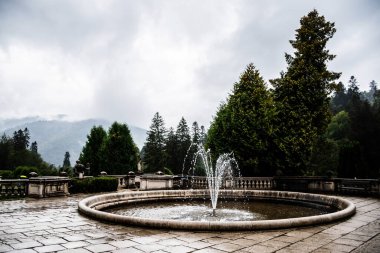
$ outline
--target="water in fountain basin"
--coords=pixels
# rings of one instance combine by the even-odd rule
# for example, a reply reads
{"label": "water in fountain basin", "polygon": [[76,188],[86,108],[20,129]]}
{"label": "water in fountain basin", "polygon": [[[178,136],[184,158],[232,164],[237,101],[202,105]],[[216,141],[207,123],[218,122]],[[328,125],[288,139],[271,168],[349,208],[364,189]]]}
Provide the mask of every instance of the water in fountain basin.
{"label": "water in fountain basin", "polygon": [[[214,168],[212,165],[212,159],[210,150],[206,150],[202,145],[198,144],[196,153],[194,154],[194,158],[192,162],[192,168],[188,171],[193,170],[193,177],[195,172],[195,165],[199,158],[202,163],[204,169],[206,173],[211,202],[213,211],[211,215],[216,216],[216,210],[219,192],[222,183],[225,178],[229,178],[233,179],[234,175],[239,174],[239,170],[236,161],[233,156],[233,153],[225,153],[219,156],[217,160]],[[192,146],[190,146],[189,151],[190,151]]]}

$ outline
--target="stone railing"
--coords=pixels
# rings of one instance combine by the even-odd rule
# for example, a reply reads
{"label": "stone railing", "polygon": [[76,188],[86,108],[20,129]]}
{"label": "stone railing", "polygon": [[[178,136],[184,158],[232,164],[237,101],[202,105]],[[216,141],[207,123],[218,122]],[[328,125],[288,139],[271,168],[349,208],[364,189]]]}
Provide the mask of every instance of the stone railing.
{"label": "stone railing", "polygon": [[54,196],[69,195],[68,184],[70,179],[66,177],[35,177],[28,179],[14,179],[0,180],[0,198],[6,198],[31,197],[36,197],[41,198],[45,197]]}
{"label": "stone railing", "polygon": [[335,185],[335,190],[340,193],[357,193],[362,194],[360,193],[375,195],[380,195],[380,185],[379,180],[371,179],[352,179],[340,178],[336,178],[334,179]]}
{"label": "stone railing", "polygon": [[2,179],[4,180],[0,180],[0,198],[12,198],[25,197],[28,193],[28,179]]}
{"label": "stone railing", "polygon": [[66,177],[44,176],[40,177],[38,177],[30,178],[28,184],[28,196],[32,197],[36,197],[40,198],[52,196],[62,196],[69,195],[68,184],[70,181],[70,179]]}
{"label": "stone railing", "polygon": [[[225,189],[252,189],[265,190],[274,189],[275,184],[272,177],[237,177],[235,178],[227,178],[222,181],[221,189]],[[191,183],[191,188],[196,189],[201,189],[208,188],[208,184],[207,179],[208,178],[204,177],[195,176],[190,179]]]}
{"label": "stone railing", "polygon": [[237,189],[250,189],[267,190],[274,189],[275,187],[275,183],[272,177],[238,177],[234,179],[234,182],[233,187]]}
{"label": "stone railing", "polygon": [[173,181],[173,176],[167,175],[162,175],[149,174],[145,175],[140,176],[140,185],[139,189],[142,190],[149,190],[168,189],[172,189],[174,188]]}
{"label": "stone railing", "polygon": [[371,195],[375,195],[380,196],[380,180],[376,179],[356,179],[340,178],[318,177],[274,177],[274,182],[277,184],[275,189],[280,190],[294,191],[313,192],[326,192],[342,194],[347,193],[354,194]]}

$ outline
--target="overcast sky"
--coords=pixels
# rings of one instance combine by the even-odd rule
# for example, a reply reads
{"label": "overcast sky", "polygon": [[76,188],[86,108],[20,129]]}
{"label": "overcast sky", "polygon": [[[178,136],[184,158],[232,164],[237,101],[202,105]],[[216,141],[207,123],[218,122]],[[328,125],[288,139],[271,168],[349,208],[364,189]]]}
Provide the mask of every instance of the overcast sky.
{"label": "overcast sky", "polygon": [[266,81],[278,77],[280,72],[286,69],[284,53],[292,51],[288,40],[293,39],[301,17],[315,8],[330,21],[335,22],[338,31],[327,46],[337,57],[330,65],[330,69],[342,73],[341,81],[346,83],[351,75],[355,75],[362,90],[367,90],[370,80],[380,81],[380,1],[321,0],[225,1],[190,0],[182,1],[163,1],[159,0],[145,1],[77,1],[34,1],[0,0],[0,118],[35,116],[49,117],[60,114],[68,115],[68,119],[101,118],[120,121],[148,129],[154,113],[158,111],[163,117],[167,126],[176,126],[183,115],[190,125],[195,120],[207,127],[221,102],[225,100],[239,76],[250,62],[254,63]]}

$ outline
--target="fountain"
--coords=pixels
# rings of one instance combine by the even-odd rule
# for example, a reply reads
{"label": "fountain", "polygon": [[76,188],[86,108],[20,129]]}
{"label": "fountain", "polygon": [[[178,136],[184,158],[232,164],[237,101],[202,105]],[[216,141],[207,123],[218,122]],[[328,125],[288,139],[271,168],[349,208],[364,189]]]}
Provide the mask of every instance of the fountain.
{"label": "fountain", "polygon": [[[123,224],[154,227],[158,228],[204,230],[248,230],[286,228],[311,225],[330,222],[348,217],[355,213],[355,205],[346,199],[330,196],[306,193],[266,190],[255,190],[241,189],[231,190],[221,189],[224,178],[232,178],[236,175],[240,176],[237,164],[232,153],[222,154],[217,160],[213,169],[210,151],[198,145],[189,173],[192,169],[194,177],[195,165],[199,158],[202,162],[207,176],[208,189],[192,190],[167,190],[145,191],[127,191],[100,195],[89,197],[79,202],[78,208],[81,213],[97,219]],[[218,208],[218,214],[216,211],[219,194],[230,204],[227,208]],[[211,198],[212,215],[209,214],[209,206],[199,203],[206,200]],[[231,200],[237,200],[241,203],[252,202],[243,208]],[[291,213],[301,205],[307,206],[299,212]],[[285,210],[278,215],[277,210]],[[252,211],[252,208],[261,209]],[[275,205],[267,204],[269,202]]]}
{"label": "fountain", "polygon": [[233,153],[225,153],[219,156],[216,162],[215,169],[213,168],[212,163],[212,159],[210,150],[206,150],[202,145],[198,144],[197,146],[197,151],[194,156],[193,163],[193,175],[195,170],[194,168],[198,158],[200,157],[203,164],[203,167],[206,173],[211,202],[212,204],[212,216],[216,216],[216,210],[219,192],[221,186],[224,178],[229,177],[234,178],[234,165],[238,168],[237,163],[233,156]]}

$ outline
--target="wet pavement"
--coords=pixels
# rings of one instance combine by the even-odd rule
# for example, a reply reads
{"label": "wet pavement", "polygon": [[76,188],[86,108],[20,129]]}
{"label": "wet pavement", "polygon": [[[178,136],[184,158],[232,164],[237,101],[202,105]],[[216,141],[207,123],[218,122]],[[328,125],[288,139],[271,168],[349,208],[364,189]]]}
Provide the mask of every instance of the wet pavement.
{"label": "wet pavement", "polygon": [[298,252],[380,252],[380,200],[376,198],[364,197],[343,197],[355,203],[358,212],[352,217],[343,221],[311,227],[265,231],[215,232],[163,230],[119,225],[100,222],[86,217],[78,213],[77,208],[78,201],[90,195],[79,194],[65,197],[0,201],[0,252],[81,252],[170,252],[177,253],[186,252],[209,253],[228,252]]}

